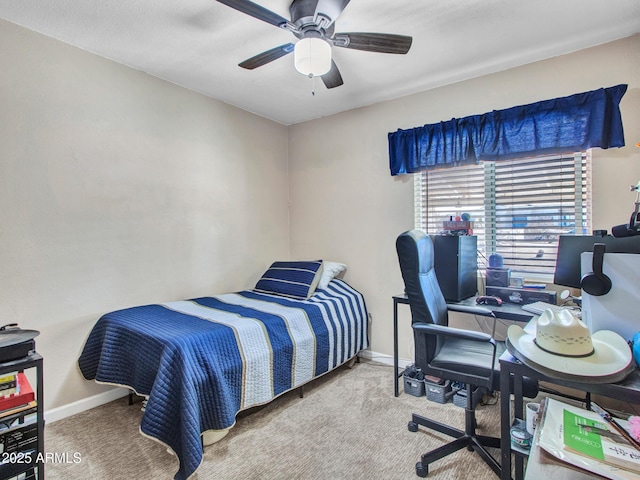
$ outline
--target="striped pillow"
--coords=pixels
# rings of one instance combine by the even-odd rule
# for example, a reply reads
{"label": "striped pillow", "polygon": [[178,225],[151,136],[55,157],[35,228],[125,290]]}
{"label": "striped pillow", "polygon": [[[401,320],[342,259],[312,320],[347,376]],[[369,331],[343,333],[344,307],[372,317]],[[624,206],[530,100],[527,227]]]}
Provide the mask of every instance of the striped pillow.
{"label": "striped pillow", "polygon": [[257,292],[279,295],[301,300],[307,299],[314,293],[322,273],[322,260],[315,261],[296,261],[274,262],[257,283],[254,289]]}

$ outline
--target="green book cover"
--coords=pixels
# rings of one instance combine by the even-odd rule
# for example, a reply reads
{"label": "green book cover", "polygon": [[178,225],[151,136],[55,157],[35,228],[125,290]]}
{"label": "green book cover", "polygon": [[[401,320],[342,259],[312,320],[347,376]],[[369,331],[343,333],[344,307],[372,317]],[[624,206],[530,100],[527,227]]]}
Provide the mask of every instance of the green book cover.
{"label": "green book cover", "polygon": [[563,411],[563,432],[564,444],[573,450],[603,461],[605,460],[601,439],[601,435],[597,431],[608,431],[606,424],[589,419],[573,413],[565,409]]}
{"label": "green book cover", "polygon": [[563,441],[566,448],[591,458],[635,472],[640,472],[640,452],[632,446],[619,434],[611,430],[606,423],[591,419],[574,413],[563,408]]}

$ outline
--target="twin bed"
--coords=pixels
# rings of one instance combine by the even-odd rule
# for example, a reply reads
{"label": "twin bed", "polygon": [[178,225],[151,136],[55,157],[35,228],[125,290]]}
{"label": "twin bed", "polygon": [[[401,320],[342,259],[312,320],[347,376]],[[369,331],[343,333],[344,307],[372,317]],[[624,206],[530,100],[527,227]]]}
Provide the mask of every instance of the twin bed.
{"label": "twin bed", "polygon": [[125,386],[148,398],[140,426],[141,432],[167,445],[178,456],[180,467],[174,479],[186,479],[196,471],[203,458],[203,433],[224,431],[232,427],[239,411],[265,403],[320,376],[347,362],[368,346],[367,314],[363,296],[342,280],[334,278],[336,264],[319,262],[275,262],[259,281],[255,289],[209,297],[129,308],[107,314],[100,318],[89,335],[78,363],[84,377],[102,383]]}

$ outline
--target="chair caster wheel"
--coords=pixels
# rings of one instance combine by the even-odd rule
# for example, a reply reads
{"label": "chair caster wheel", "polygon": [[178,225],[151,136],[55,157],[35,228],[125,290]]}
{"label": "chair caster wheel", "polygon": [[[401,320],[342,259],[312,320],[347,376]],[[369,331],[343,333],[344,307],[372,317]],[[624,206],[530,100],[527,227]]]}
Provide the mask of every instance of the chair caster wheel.
{"label": "chair caster wheel", "polygon": [[422,478],[423,478],[427,477],[428,473],[428,466],[424,465],[420,462],[416,462],[416,475]]}
{"label": "chair caster wheel", "polygon": [[410,421],[409,421],[407,426],[409,431],[412,432],[417,432],[419,428],[418,424],[416,422]]}

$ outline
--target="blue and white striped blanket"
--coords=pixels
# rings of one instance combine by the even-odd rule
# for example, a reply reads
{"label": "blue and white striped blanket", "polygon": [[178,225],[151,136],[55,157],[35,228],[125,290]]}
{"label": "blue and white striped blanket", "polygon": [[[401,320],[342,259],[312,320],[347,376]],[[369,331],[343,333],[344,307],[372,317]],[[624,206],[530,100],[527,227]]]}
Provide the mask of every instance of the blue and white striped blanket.
{"label": "blue and white striped blanket", "polygon": [[175,479],[186,479],[194,473],[202,461],[201,433],[210,430],[222,430],[233,426],[238,411],[262,404],[339,366],[368,346],[367,314],[363,296],[341,280],[333,279],[325,290],[318,290],[309,300],[301,301],[250,291],[131,308],[109,313],[100,318],[89,335],[78,363],[84,378],[129,387],[148,398],[140,428],[142,432],[163,442],[175,452],[181,464]]}

